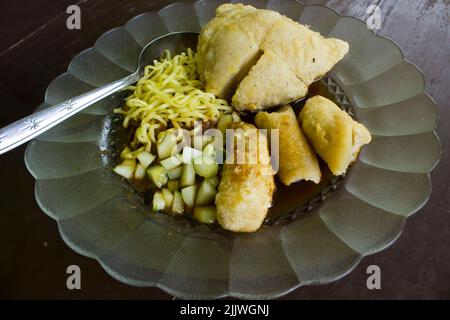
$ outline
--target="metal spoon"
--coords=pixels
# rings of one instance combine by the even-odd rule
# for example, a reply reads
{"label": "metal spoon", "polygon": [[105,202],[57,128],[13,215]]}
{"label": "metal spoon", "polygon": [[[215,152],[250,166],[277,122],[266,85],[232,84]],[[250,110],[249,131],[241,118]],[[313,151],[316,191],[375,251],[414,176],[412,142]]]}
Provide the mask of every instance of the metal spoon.
{"label": "metal spoon", "polygon": [[138,81],[143,74],[145,66],[153,63],[153,60],[160,58],[164,50],[168,49],[172,53],[177,54],[189,48],[195,49],[197,43],[198,33],[190,32],[177,32],[162,36],[154,40],[145,46],[142,50],[139,57],[137,70],[128,76],[53,106],[32,114],[5,127],[0,130],[0,155],[34,138],[52,128],[70,117],[100,100]]}

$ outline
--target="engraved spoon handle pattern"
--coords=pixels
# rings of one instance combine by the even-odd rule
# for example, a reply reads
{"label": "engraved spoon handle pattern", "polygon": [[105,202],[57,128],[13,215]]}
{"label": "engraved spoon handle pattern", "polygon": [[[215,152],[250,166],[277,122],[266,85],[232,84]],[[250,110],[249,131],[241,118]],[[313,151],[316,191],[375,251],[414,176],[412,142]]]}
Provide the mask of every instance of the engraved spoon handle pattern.
{"label": "engraved spoon handle pattern", "polygon": [[32,114],[5,127],[0,130],[0,155],[12,149],[17,147],[41,134],[54,127],[63,121],[91,105],[100,100],[116,92],[137,81],[140,73],[136,72],[135,73],[106,85],[93,90],[71,99],[65,101],[61,103]]}

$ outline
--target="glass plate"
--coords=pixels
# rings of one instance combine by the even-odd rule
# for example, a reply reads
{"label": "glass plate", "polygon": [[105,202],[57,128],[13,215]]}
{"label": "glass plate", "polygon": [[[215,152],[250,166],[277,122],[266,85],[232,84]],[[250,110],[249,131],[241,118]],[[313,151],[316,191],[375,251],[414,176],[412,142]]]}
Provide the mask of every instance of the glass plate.
{"label": "glass plate", "polygon": [[[156,286],[180,298],[213,298],[231,296],[242,298],[275,298],[303,285],[322,284],[341,278],[352,270],[364,256],[381,250],[392,244],[402,231],[406,218],[420,209],[430,197],[431,186],[429,173],[440,159],[440,144],[434,131],[437,115],[434,102],[425,92],[425,83],[421,72],[412,64],[406,61],[399,47],[389,39],[375,35],[360,19],[342,16],[328,7],[308,6],[289,0],[254,0],[244,2],[258,7],[276,10],[328,36],[337,37],[350,43],[350,52],[321,83],[338,104],[366,126],[373,135],[373,142],[364,148],[358,160],[344,178],[334,179],[307,201],[291,197],[296,206],[269,220],[258,232],[251,234],[235,234],[163,215],[151,215],[149,207],[123,180],[111,171],[117,152],[118,119],[113,116],[111,110],[120,105],[124,94],[116,94],[93,105],[30,143],[26,151],[25,160],[27,167],[36,180],[36,199],[43,211],[57,221],[62,238],[74,251],[97,260],[110,275],[122,282],[137,286]],[[73,58],[66,72],[55,79],[48,87],[41,109],[127,75],[135,69],[138,55],[142,47],[157,36],[176,31],[199,31],[214,15],[215,8],[224,1],[199,1],[195,3],[174,3],[157,12],[144,13],[132,19],[124,26],[111,30],[100,37],[93,48],[87,49]]]}

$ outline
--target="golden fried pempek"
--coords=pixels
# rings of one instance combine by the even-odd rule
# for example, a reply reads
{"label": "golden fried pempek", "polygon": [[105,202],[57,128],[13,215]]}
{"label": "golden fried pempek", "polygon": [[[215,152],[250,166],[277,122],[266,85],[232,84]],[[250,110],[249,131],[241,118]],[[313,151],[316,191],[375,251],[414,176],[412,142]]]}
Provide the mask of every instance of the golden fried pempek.
{"label": "golden fried pempek", "polygon": [[290,106],[287,105],[272,113],[262,112],[258,113],[254,121],[259,128],[272,129],[279,129],[279,175],[280,179],[286,186],[301,180],[309,180],[319,184],[321,177],[321,173],[317,157],[313,149],[309,144],[305,135],[299,126],[297,119],[294,112]]}
{"label": "golden fried pempek", "polygon": [[339,175],[344,174],[350,164],[356,160],[360,150],[363,145],[368,144],[371,140],[370,132],[361,124],[353,120],[350,116],[331,101],[321,96],[316,96],[308,99],[299,116],[299,120],[306,135],[314,148],[319,155],[328,165],[334,175]]}
{"label": "golden fried pempek", "polygon": [[326,38],[304,26],[274,11],[262,9],[257,9],[251,6],[239,4],[224,4],[217,8],[215,17],[203,28],[199,37],[196,59],[200,76],[205,83],[207,91],[223,98],[232,98],[233,107],[237,110],[242,111],[246,110],[255,111],[261,110],[295,101],[305,96],[309,85],[333,68],[336,63],[342,59],[349,49],[347,42],[331,38]]}
{"label": "golden fried pempek", "polygon": [[[232,124],[231,129],[235,130],[232,163],[225,163],[223,169],[222,175],[215,201],[217,208],[217,219],[219,223],[223,228],[236,232],[252,232],[257,230],[263,222],[272,203],[272,198],[275,187],[273,172],[271,165],[268,147],[267,137],[263,134],[257,131],[255,126],[241,122]],[[244,146],[243,158],[239,154],[237,145]]]}

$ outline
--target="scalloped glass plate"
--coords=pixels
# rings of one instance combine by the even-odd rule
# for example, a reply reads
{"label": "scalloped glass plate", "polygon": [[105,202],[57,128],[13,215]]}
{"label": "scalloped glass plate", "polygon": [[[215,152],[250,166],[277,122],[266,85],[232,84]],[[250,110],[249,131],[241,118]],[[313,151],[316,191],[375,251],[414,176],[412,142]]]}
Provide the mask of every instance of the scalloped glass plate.
{"label": "scalloped glass plate", "polygon": [[[228,296],[244,298],[272,298],[285,294],[302,285],[321,284],[336,280],[350,272],[364,256],[386,248],[400,235],[407,217],[419,210],[427,201],[431,191],[430,172],[440,158],[440,145],[434,130],[437,116],[434,102],[425,92],[424,77],[414,65],[406,61],[399,47],[389,39],[375,35],[361,20],[342,16],[331,9],[321,6],[307,6],[288,0],[253,0],[245,2],[257,7],[276,10],[324,34],[346,40],[350,45],[350,52],[321,83],[343,108],[367,127],[373,135],[373,142],[364,148],[358,160],[344,178],[333,179],[306,202],[291,195],[289,200],[296,208],[284,208],[281,216],[270,220],[255,234],[233,234],[217,229],[196,225],[164,215],[150,215],[149,206],[123,181],[110,171],[116,157],[118,122],[110,110],[120,105],[123,94],[117,94],[101,101],[51,130],[29,144],[25,157],[27,167],[36,180],[36,199],[43,211],[57,221],[62,238],[74,250],[85,256],[97,259],[107,272],[119,281],[136,286],[157,286],[180,298],[214,298]],[[81,52],[71,62],[67,72],[56,78],[48,87],[44,103],[38,108],[44,108],[129,74],[135,68],[139,51],[149,41],[168,32],[183,31],[197,31],[214,16],[215,9],[223,0],[171,4],[158,12],[144,13],[130,20],[125,26],[113,29],[100,37],[94,47]]]}

